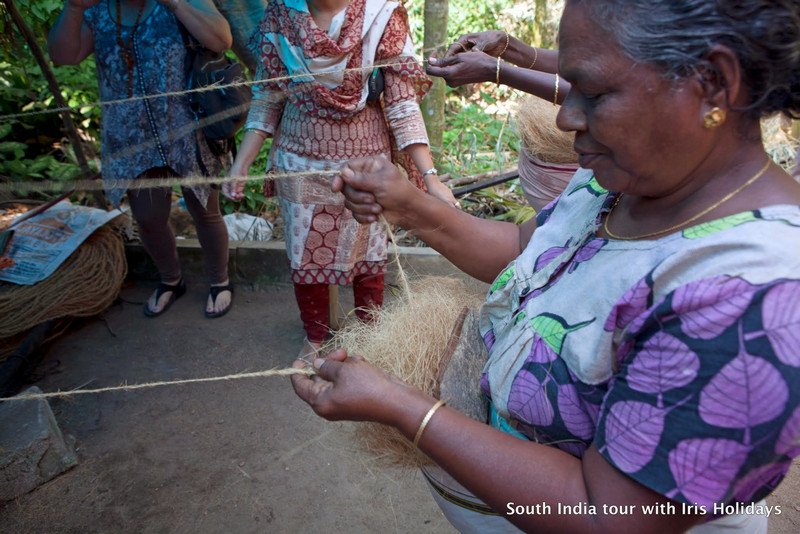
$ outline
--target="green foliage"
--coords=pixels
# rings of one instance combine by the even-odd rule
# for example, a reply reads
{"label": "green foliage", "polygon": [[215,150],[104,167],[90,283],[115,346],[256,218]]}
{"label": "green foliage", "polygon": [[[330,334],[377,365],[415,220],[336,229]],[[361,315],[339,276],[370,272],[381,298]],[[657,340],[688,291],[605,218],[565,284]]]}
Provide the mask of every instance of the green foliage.
{"label": "green foliage", "polygon": [[[71,148],[64,142],[63,121],[59,113],[36,113],[54,108],[54,99],[46,80],[27,43],[11,20],[4,3],[0,8],[0,32],[2,39],[0,49],[0,115],[12,117],[0,119],[0,136],[6,149],[0,149],[0,179],[15,181],[42,179],[64,181],[80,176],[80,171]],[[73,108],[72,117],[86,142],[85,152],[98,154],[100,106],[89,106],[99,101],[93,56],[77,66],[56,67],[54,71],[67,105]],[[62,0],[16,0],[15,5],[30,28],[37,37],[39,46],[46,51],[46,35],[63,6]],[[97,167],[97,161],[90,161],[90,167]],[[19,117],[12,116],[17,114],[26,114]]]}
{"label": "green foliage", "polygon": [[[443,44],[450,44],[463,34],[480,32],[486,30],[503,30],[525,42],[551,48],[555,45],[559,12],[563,9],[563,0],[487,0],[483,2],[477,2],[465,0],[450,0],[448,12],[448,42]],[[404,3],[408,11],[413,42],[419,46],[423,41],[424,19],[424,8],[425,0],[409,0]]]}
{"label": "green foliage", "polygon": [[[67,181],[80,174],[73,153],[64,139],[62,119],[58,113],[29,114],[54,108],[53,96],[30,50],[6,12],[5,4],[0,4],[0,105],[0,115],[27,113],[24,117],[0,119],[0,180],[16,181],[36,179]],[[510,167],[516,163],[519,140],[510,127],[508,113],[502,107],[511,95],[508,90],[488,85],[473,93],[463,90],[448,90],[444,147],[444,171],[457,177]],[[558,11],[561,2],[549,0],[490,0],[478,4],[464,0],[452,0],[449,9],[448,43],[463,34],[491,29],[503,29],[526,42],[550,46],[555,38],[555,19],[551,12]],[[99,100],[93,55],[77,66],[63,66],[53,68],[64,99],[73,110],[72,116],[86,144],[86,153],[99,154],[99,124],[101,109],[96,104]],[[488,209],[495,204],[487,216],[507,218],[518,222],[532,216],[532,211],[519,199],[518,186],[512,184],[473,194],[471,198]],[[15,4],[30,27],[39,38],[39,45],[46,51],[46,36],[63,6],[63,0],[15,0]],[[222,198],[221,206],[224,214],[238,211],[275,213],[278,208],[275,199],[264,199],[261,180],[254,180],[246,184],[244,200],[235,202]],[[414,43],[422,43],[424,0],[409,0],[407,4]],[[268,139],[251,169],[252,174],[263,174],[270,145]],[[97,168],[96,157],[89,165]]]}

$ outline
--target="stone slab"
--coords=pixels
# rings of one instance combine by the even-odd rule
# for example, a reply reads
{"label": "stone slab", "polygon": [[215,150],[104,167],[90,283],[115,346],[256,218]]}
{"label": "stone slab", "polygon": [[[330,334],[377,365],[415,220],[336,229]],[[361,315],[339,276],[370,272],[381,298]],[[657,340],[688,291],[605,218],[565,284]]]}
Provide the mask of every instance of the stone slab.
{"label": "stone slab", "polygon": [[[77,459],[71,439],[65,439],[46,400],[33,400],[9,401],[0,403],[0,502],[13,499],[30,491],[76,465]],[[37,394],[42,392],[38,387],[32,387],[21,394]]]}

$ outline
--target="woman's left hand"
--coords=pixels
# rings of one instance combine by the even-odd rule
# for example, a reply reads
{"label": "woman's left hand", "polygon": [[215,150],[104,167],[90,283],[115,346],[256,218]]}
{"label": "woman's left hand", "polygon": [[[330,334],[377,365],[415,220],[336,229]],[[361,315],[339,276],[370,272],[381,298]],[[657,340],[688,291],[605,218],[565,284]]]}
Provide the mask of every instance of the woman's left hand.
{"label": "woman's left hand", "polygon": [[[348,356],[344,349],[337,349],[323,357],[314,360],[313,366],[318,374],[312,376],[300,375],[292,375],[291,380],[296,394],[311,406],[315,413],[328,420],[375,421],[393,425],[395,418],[393,414],[396,397],[391,391],[400,392],[413,389],[357,356]],[[301,368],[308,365],[304,360],[295,360],[293,367]]]}
{"label": "woman's left hand", "polygon": [[425,72],[432,76],[443,77],[449,87],[457,87],[467,84],[496,81],[497,59],[481,51],[472,51],[458,54],[451,57],[439,58],[431,55]]}
{"label": "woman's left hand", "polygon": [[443,201],[449,205],[460,209],[460,204],[456,199],[452,191],[449,187],[437,180],[431,183],[425,183],[429,194]]}

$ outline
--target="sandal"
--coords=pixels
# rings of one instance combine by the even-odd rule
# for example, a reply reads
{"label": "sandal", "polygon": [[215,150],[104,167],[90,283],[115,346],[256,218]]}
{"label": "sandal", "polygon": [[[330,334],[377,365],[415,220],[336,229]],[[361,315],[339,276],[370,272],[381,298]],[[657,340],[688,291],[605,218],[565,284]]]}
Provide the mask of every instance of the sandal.
{"label": "sandal", "polygon": [[214,311],[210,312],[205,309],[205,314],[207,318],[217,318],[226,314],[231,309],[233,298],[233,286],[231,282],[223,286],[211,286],[209,292],[209,296],[212,302],[212,306],[216,304],[216,300],[219,294],[224,291],[229,291],[231,295],[230,301],[227,307],[219,311]]}
{"label": "sandal", "polygon": [[144,306],[144,315],[148,317],[153,318],[160,316],[168,310],[174,302],[186,292],[186,284],[182,277],[176,285],[171,285],[160,282],[157,287],[155,300],[157,304],[164,293],[170,292],[171,294],[164,306],[160,310],[156,312],[151,309],[146,302]]}

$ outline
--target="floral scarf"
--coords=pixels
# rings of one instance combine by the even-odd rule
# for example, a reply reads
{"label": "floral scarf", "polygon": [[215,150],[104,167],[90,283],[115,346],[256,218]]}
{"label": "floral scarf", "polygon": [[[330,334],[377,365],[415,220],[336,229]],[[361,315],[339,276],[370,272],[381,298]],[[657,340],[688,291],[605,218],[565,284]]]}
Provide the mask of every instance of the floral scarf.
{"label": "floral scarf", "polygon": [[367,89],[366,84],[374,65],[380,65],[406,78],[413,83],[419,100],[429,90],[431,83],[414,57],[409,35],[382,35],[393,10],[399,12],[407,23],[407,14],[402,4],[380,0],[353,0],[342,13],[335,15],[330,31],[321,30],[312,19],[305,0],[270,0],[258,30],[250,43],[259,43],[256,53],[264,66],[264,79],[273,80],[264,83],[268,88],[285,92],[291,103],[319,116],[336,120],[346,119],[362,110],[366,104]]}

